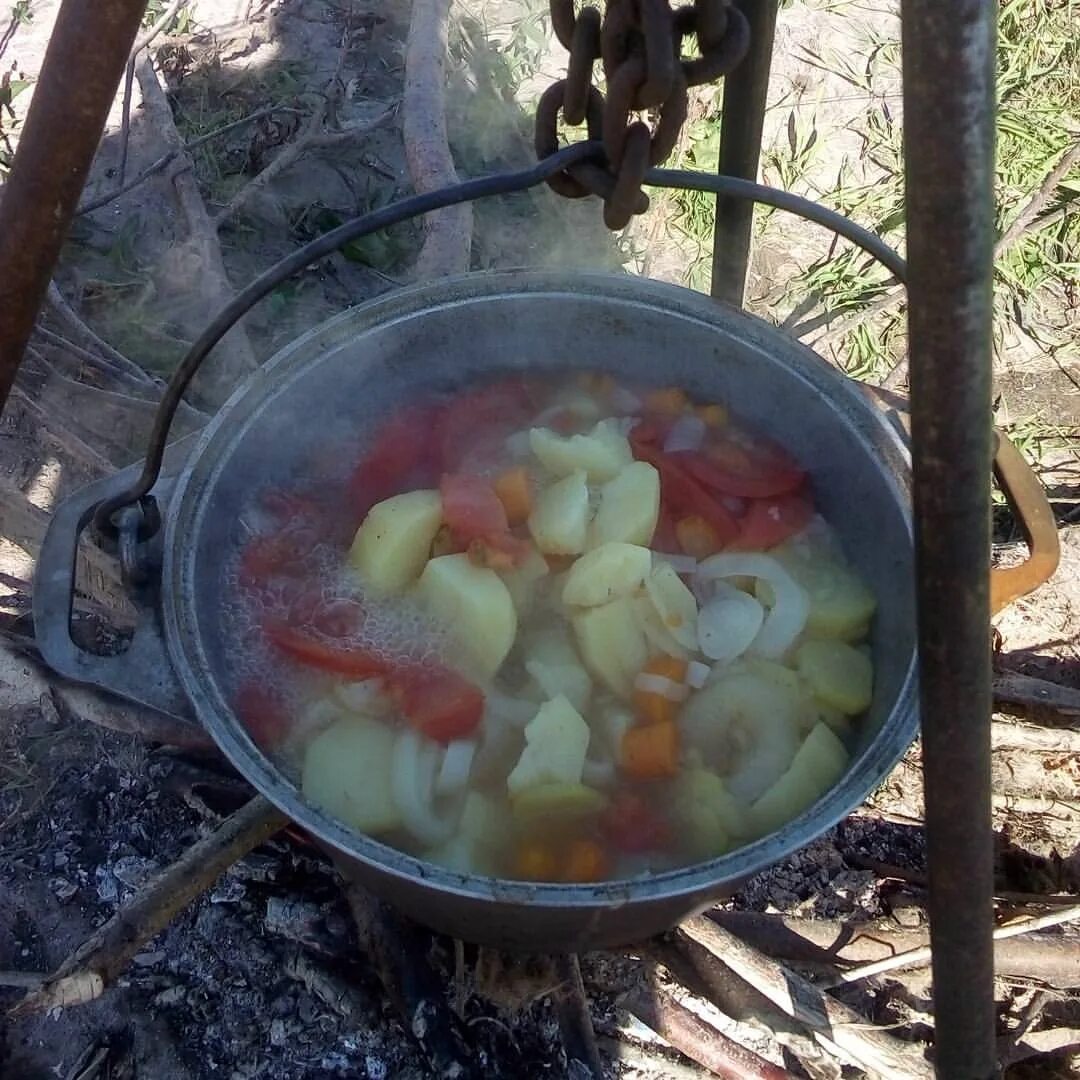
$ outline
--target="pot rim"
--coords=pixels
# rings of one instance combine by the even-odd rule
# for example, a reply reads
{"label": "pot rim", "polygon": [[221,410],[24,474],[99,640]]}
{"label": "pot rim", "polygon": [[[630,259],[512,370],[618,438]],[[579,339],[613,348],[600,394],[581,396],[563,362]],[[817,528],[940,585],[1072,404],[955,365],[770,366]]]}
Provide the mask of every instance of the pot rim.
{"label": "pot rim", "polygon": [[898,695],[876,735],[855,757],[841,782],[810,808],[776,832],[710,861],[637,877],[593,884],[528,883],[461,873],[422,860],[347,827],[303,797],[297,785],[257,749],[213,681],[199,676],[210,667],[193,609],[194,544],[185,540],[198,534],[208,495],[251,419],[233,422],[242,408],[287,391],[290,383],[323,354],[376,326],[456,302],[489,302],[503,295],[589,295],[608,302],[645,302],[719,330],[736,330],[743,339],[764,350],[782,336],[786,351],[802,353],[799,365],[784,365],[881,430],[882,446],[892,459],[888,470],[910,541],[913,527],[908,496],[909,458],[903,437],[853,383],[806,346],[757,317],[688,289],[647,279],[591,271],[497,270],[475,272],[399,289],[346,310],[286,345],[236,390],[204,429],[175,484],[166,521],[162,578],[162,614],[169,659],[198,718],[233,765],[262,794],[299,825],[340,853],[400,879],[422,882],[444,892],[468,899],[602,910],[632,902],[718,892],[765,869],[814,841],[862,804],[902,757],[918,733],[916,652],[914,641]]}

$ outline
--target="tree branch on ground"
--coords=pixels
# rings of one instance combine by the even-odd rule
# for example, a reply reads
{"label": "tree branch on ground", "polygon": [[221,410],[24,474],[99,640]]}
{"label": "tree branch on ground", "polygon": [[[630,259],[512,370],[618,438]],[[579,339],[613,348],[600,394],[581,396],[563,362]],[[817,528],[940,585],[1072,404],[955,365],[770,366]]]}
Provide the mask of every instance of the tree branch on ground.
{"label": "tree branch on ground", "polygon": [[[415,192],[423,193],[457,183],[458,179],[447,137],[445,109],[446,66],[450,0],[415,0],[412,9],[405,59],[405,82],[403,102],[403,138],[407,163]],[[472,205],[466,203],[429,214],[424,219],[425,239],[415,266],[415,275],[419,281],[465,272],[470,264],[473,223]]]}

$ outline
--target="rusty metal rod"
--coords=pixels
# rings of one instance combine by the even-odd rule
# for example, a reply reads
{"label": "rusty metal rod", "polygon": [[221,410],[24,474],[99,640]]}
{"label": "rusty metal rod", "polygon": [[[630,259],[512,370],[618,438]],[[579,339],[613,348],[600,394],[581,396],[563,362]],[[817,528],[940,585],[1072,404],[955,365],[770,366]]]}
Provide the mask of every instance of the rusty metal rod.
{"label": "rusty metal rod", "polygon": [[[749,22],[751,38],[749,51],[737,68],[725,78],[724,87],[718,173],[754,181],[757,177],[776,22],[779,0],[738,0],[738,6]],[[749,261],[754,203],[719,195],[716,200],[711,293],[715,298],[742,307]]]}
{"label": "rusty metal rod", "polygon": [[28,114],[0,202],[0,411],[6,402],[99,143],[108,113],[142,19],[146,0],[63,0],[48,46]]}
{"label": "rusty metal rod", "polygon": [[993,969],[993,861],[990,783],[991,665],[989,632],[993,213],[996,4],[989,0],[902,0],[902,31],[912,442],[924,765],[937,1076],[958,1080],[995,1076]]}

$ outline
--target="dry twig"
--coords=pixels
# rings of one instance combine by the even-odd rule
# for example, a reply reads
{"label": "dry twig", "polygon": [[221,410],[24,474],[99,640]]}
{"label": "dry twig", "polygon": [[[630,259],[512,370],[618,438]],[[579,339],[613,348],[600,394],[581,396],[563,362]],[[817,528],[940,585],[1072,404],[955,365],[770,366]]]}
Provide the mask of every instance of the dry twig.
{"label": "dry twig", "polygon": [[[446,61],[448,43],[447,30],[450,0],[414,0],[405,57],[405,84],[403,102],[403,137],[408,167],[416,193],[423,193],[459,182],[447,138],[445,111]],[[416,278],[423,280],[464,272],[469,267],[473,225],[472,206],[467,203],[427,215],[425,219],[425,240],[415,266]]]}
{"label": "dry twig", "polygon": [[287,825],[288,818],[266,800],[258,795],[213,832],[194,844],[183,856],[147,883],[131,903],[121,909],[66,959],[41,988],[28,994],[12,1012],[17,1015],[88,1003],[98,998],[126,967],[143,946],[168,925],[178,913],[211,885],[235,862]]}
{"label": "dry twig", "polygon": [[707,918],[696,916],[682,923],[679,930],[710,951],[738,975],[809,1029],[815,1039],[827,1049],[887,1079],[928,1078],[933,1074],[923,1055],[914,1047],[875,1027],[848,1007],[831,998],[801,976],[769,959]]}
{"label": "dry twig", "polygon": [[641,986],[622,999],[622,1006],[682,1053],[714,1074],[727,1080],[791,1080],[792,1073],[765,1060],[706,1022],[662,987],[655,985],[649,987]]}
{"label": "dry twig", "polygon": [[1040,186],[1028,202],[1020,211],[995,245],[994,254],[998,259],[1033,228],[1039,228],[1043,223],[1038,217],[1049,203],[1060,183],[1080,159],[1080,142],[1077,142],[1065,152],[1057,164],[1049,172]]}
{"label": "dry twig", "polygon": [[997,671],[993,680],[993,694],[995,702],[1037,711],[1043,710],[1074,721],[1066,726],[1078,726],[1075,722],[1080,716],[1080,690],[1010,671]]}
{"label": "dry twig", "polygon": [[552,1001],[559,1023],[567,1065],[568,1074],[572,1076],[590,1076],[595,1080],[603,1080],[604,1071],[597,1044],[583,984],[578,957],[574,954],[563,954],[555,957],[555,970],[559,983],[552,992]]}
{"label": "dry twig", "polygon": [[[191,160],[185,152],[178,154],[179,166],[172,175],[174,191],[188,226],[189,238],[184,250],[172,252],[173,258],[191,261],[191,278],[196,281],[205,310],[216,310],[232,296],[233,291],[228,279],[215,227],[208,214],[192,172]],[[214,362],[203,368],[198,379],[204,392],[214,403],[221,403],[238,382],[256,367],[255,356],[241,321],[224,336],[215,348]],[[175,125],[167,97],[149,60],[143,60],[137,66],[137,75],[148,119],[171,146],[180,150],[183,144]]]}

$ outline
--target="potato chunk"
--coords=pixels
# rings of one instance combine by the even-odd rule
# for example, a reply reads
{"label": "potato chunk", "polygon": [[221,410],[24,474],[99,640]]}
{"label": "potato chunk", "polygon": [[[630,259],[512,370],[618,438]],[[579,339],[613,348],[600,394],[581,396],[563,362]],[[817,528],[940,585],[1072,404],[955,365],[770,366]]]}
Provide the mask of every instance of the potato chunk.
{"label": "potato chunk", "polygon": [[618,542],[608,542],[590,551],[577,560],[570,569],[562,595],[564,604],[582,607],[593,607],[632,593],[639,588],[651,571],[651,552],[646,547]]}
{"label": "potato chunk", "polygon": [[620,473],[601,488],[599,505],[590,530],[590,545],[596,546],[613,541],[648,546],[651,542],[659,514],[660,488],[659,474],[653,465],[645,462],[633,462],[625,467]]}
{"label": "potato chunk", "polygon": [[585,471],[579,470],[550,485],[538,497],[528,521],[529,529],[538,548],[545,554],[578,554],[585,550],[589,517],[589,496]]}
{"label": "potato chunk", "polygon": [[433,615],[447,626],[469,660],[469,672],[488,679],[495,674],[513,645],[517,629],[517,617],[512,598],[506,586],[494,571],[473,565],[466,555],[449,555],[430,560],[420,578],[417,594],[421,602]]}
{"label": "potato chunk", "polygon": [[873,672],[871,661],[860,651],[842,642],[833,640],[810,640],[802,644],[796,652],[796,661],[799,671],[810,687],[815,697],[823,703],[847,715],[856,715],[869,707],[872,698]]}
{"label": "potato chunk", "polygon": [[517,795],[529,788],[553,784],[580,784],[591,731],[584,719],[565,697],[561,695],[541,706],[536,715],[525,727],[526,746],[517,764],[507,778],[507,786],[511,795]]}
{"label": "potato chunk", "polygon": [[784,775],[752,805],[749,812],[754,834],[759,837],[775,831],[807,809],[839,781],[848,765],[848,754],[842,743],[826,724],[820,723],[815,726],[798,751]]}
{"label": "potato chunk", "polygon": [[302,773],[302,789],[305,796],[354,829],[367,833],[377,833],[398,827],[402,823],[391,793],[391,761],[395,739],[393,731],[383,723],[354,715],[336,722],[311,741],[307,748]]}
{"label": "potato chunk", "polygon": [[582,657],[590,671],[612,691],[623,698],[629,699],[632,694],[634,680],[648,660],[648,651],[644,635],[635,616],[633,603],[630,598],[624,597],[601,606],[586,609],[572,619]]}
{"label": "potato chunk", "polygon": [[371,509],[356,534],[348,556],[349,561],[371,588],[386,594],[398,593],[414,582],[422,571],[442,519],[441,501],[437,491],[418,490],[394,496],[379,503]]}
{"label": "potato chunk", "polygon": [[538,589],[541,582],[551,573],[547,562],[537,550],[532,549],[521,565],[507,570],[498,571],[499,576],[508,589],[519,617],[531,611],[535,603]]}
{"label": "potato chunk", "polygon": [[598,423],[589,434],[562,436],[546,428],[533,428],[530,432],[530,444],[533,452],[547,470],[557,476],[566,476],[580,470],[585,471],[590,481],[608,481],[634,460],[628,440],[614,421],[605,420]]}

